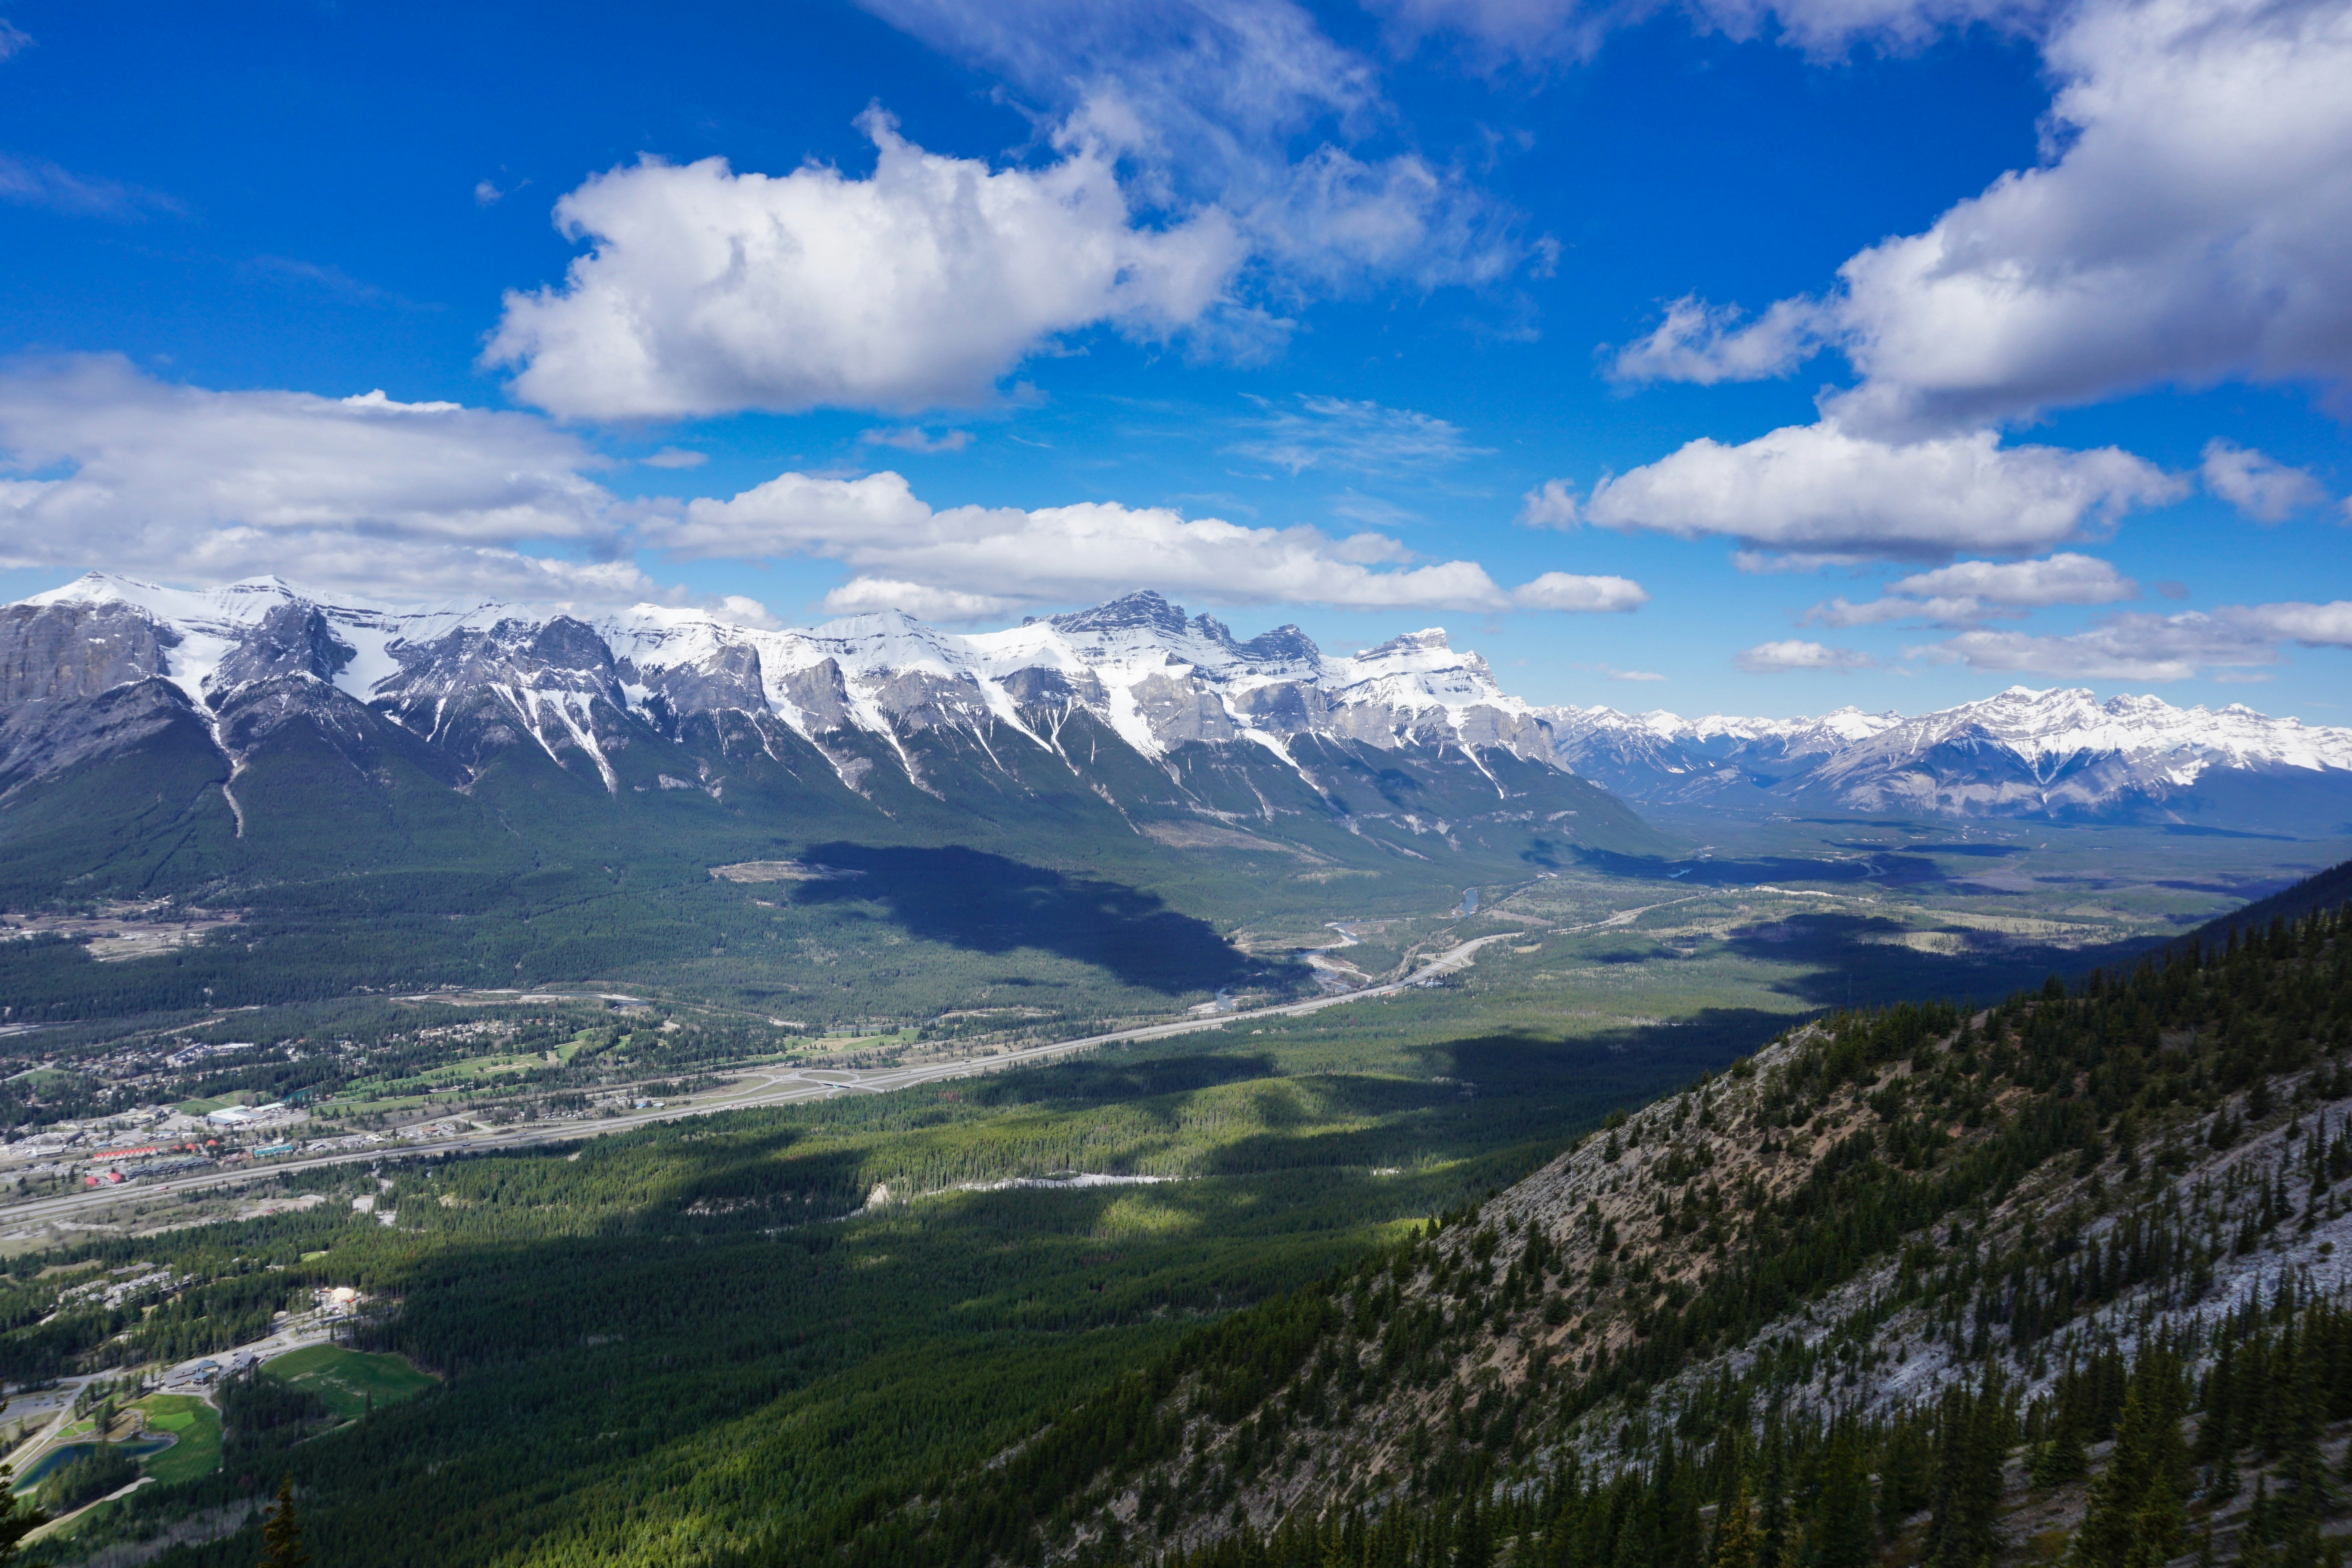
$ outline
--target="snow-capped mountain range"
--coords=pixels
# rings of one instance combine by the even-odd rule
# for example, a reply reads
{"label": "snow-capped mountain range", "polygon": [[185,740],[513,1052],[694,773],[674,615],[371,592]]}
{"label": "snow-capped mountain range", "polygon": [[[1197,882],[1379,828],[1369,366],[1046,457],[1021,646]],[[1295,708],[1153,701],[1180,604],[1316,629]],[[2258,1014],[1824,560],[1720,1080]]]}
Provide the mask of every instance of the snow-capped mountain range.
{"label": "snow-capped mountain range", "polygon": [[933,795],[913,737],[937,731],[971,736],[992,761],[1002,742],[1069,759],[1063,729],[1077,714],[1161,770],[1187,745],[1241,751],[1324,791],[1314,755],[1411,754],[1475,771],[1498,800],[1513,793],[1493,771],[1498,756],[1579,775],[1636,803],[1734,805],[1801,801],[1869,814],[2262,821],[2288,831],[2331,831],[2352,812],[2352,733],[2231,707],[2179,709],[2149,695],[2097,701],[2088,690],[2015,689],[1917,718],[1844,709],[1818,718],[1774,721],[1533,705],[1503,690],[1479,655],[1453,649],[1442,629],[1410,632],[1358,655],[1327,655],[1294,626],[1244,640],[1150,592],[1000,631],[950,635],[897,613],[855,616],[804,629],[763,629],[653,605],[588,619],[491,602],[403,608],[307,595],[272,578],[188,592],[96,574],[0,610],[0,790],[52,773],[176,713],[203,722],[231,767],[294,714],[373,715],[426,744],[464,774],[510,742],[530,744],[618,795],[630,722],[671,738],[722,714],[771,753],[785,733],[825,757],[842,784],[865,795],[877,760]]}
{"label": "snow-capped mountain range", "polygon": [[1327,657],[1294,626],[1245,640],[1150,593],[995,632],[959,637],[889,613],[799,629],[763,628],[654,605],[590,618],[490,602],[403,608],[309,595],[273,579],[188,592],[95,574],[0,610],[0,888],[207,886],[222,878],[289,881],[350,868],[567,859],[592,837],[614,844],[611,855],[762,861],[846,843],[986,846],[1032,866],[1220,855],[1270,857],[1297,876],[1347,865],[1444,883],[1488,880],[1580,848],[1655,854],[1670,847],[1631,809],[1560,763],[1542,719],[1437,631],[1409,634],[1356,657]]}
{"label": "snow-capped mountain range", "polygon": [[1086,707],[1140,753],[1156,759],[1184,742],[1249,742],[1286,756],[1285,742],[1305,732],[1387,746],[1454,744],[1549,759],[1550,737],[1528,704],[1501,691],[1481,657],[1452,650],[1442,629],[1409,633],[1357,657],[1326,657],[1293,625],[1238,642],[1223,624],[1146,591],[1085,611],[991,633],[949,635],[897,612],[852,616],[806,629],[761,629],[649,605],[589,620],[492,602],[405,609],[310,596],[274,578],[186,592],[94,574],[11,606],[0,674],[0,705],[98,691],[152,676],[169,681],[198,710],[214,711],[242,686],[301,673],[382,710],[428,741],[440,737],[463,696],[488,693],[551,750],[560,737],[595,752],[589,710],[599,700],[673,728],[679,718],[720,710],[765,713],[812,742],[847,728],[894,741],[908,731],[992,720],[1046,745],[1030,721],[1037,709]]}
{"label": "snow-capped mountain range", "polygon": [[2263,816],[2267,796],[2284,816],[2266,825],[2291,831],[2333,831],[2352,808],[2352,729],[2311,727],[2233,704],[2219,710],[2175,707],[2154,696],[2118,696],[2101,703],[2089,689],[2013,687],[1985,700],[1914,717],[1846,708],[1815,718],[1773,721],[1713,716],[1691,721],[1664,710],[1631,716],[1605,707],[1538,710],[1554,737],[1556,755],[1576,771],[1640,803],[1738,803],[1778,796],[1874,815],[2102,818],[2133,816],[2194,823],[2218,813],[2234,822]]}

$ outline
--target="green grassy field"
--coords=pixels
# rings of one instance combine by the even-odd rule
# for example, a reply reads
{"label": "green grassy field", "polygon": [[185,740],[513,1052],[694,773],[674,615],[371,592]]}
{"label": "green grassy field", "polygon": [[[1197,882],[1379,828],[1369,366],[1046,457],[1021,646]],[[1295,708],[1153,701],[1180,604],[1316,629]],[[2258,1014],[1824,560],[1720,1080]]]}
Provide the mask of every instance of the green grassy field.
{"label": "green grassy field", "polygon": [[436,1381],[397,1354],[360,1352],[331,1344],[306,1347],[272,1359],[264,1364],[264,1373],[317,1394],[336,1415],[348,1419],[413,1398],[434,1385]]}
{"label": "green grassy field", "polygon": [[145,1460],[142,1468],[158,1483],[184,1482],[211,1474],[220,1463],[223,1434],[219,1414],[208,1402],[193,1395],[153,1394],[138,1401],[132,1407],[145,1412],[149,1428],[172,1434],[176,1440],[171,1447]]}

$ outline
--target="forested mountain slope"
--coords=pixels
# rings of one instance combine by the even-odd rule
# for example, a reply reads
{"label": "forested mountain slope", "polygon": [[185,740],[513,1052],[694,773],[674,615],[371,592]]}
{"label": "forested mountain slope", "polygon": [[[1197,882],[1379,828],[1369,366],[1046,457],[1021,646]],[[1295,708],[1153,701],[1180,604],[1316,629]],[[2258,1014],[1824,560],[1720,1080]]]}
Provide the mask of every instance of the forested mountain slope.
{"label": "forested mountain slope", "polygon": [[1933,1564],[2040,1561],[2077,1536],[2083,1563],[2161,1563],[2209,1531],[2219,1558],[2314,1563],[2336,1521],[2331,1471],[2352,1402],[2352,1320],[2344,1311],[2352,1215],[2352,923],[2340,899],[2241,939],[2234,922],[2137,966],[1973,1010],[1935,1003],[1829,1018],[1594,1135],[1527,1180],[1307,1291],[1227,1321],[950,1491],[928,1526],[943,1563],[1066,1557],[1084,1562],[1486,1564],[1862,1564],[1886,1548]]}

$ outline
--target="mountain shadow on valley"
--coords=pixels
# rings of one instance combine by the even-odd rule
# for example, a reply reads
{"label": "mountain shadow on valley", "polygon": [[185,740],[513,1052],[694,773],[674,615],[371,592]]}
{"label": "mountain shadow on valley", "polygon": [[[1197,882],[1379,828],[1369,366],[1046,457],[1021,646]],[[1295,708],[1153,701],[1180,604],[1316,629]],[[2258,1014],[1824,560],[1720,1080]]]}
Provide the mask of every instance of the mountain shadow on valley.
{"label": "mountain shadow on valley", "polygon": [[856,873],[800,884],[794,900],[803,905],[877,903],[910,935],[974,952],[1003,953],[1024,948],[1041,950],[1101,968],[1126,984],[1171,994],[1214,989],[1242,981],[1261,966],[1225,941],[1208,922],[1171,909],[1159,896],[1123,883],[1075,876],[959,846],[928,848],[831,843],[810,847],[805,858],[836,871]]}

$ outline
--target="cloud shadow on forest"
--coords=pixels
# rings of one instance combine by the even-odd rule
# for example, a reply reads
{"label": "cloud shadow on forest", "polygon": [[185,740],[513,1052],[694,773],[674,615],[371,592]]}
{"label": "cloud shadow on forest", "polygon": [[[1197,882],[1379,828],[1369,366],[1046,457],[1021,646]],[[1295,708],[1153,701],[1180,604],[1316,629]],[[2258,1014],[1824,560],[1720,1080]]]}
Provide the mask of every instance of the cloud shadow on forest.
{"label": "cloud shadow on forest", "polygon": [[1718,887],[1795,881],[1835,884],[1874,881],[1897,887],[1946,881],[1946,875],[1923,855],[1884,852],[1859,858],[1823,858],[1770,856],[1744,858],[1677,859],[1649,856],[1631,856],[1601,849],[1577,849],[1577,860],[1589,868],[1629,879]]}
{"label": "cloud shadow on forest", "polygon": [[2095,968],[2129,963],[2157,944],[2157,938],[2069,948],[2011,942],[1986,931],[1948,931],[1967,945],[1954,954],[1922,951],[1890,942],[1910,928],[1883,917],[1823,912],[1801,914],[1741,928],[1731,932],[1726,945],[1740,957],[1778,966],[1801,966],[1803,972],[1780,981],[1774,988],[1820,1007],[1867,1006],[1937,998],[1992,1003],[2016,990],[2036,988],[2052,973],[2073,977]]}

